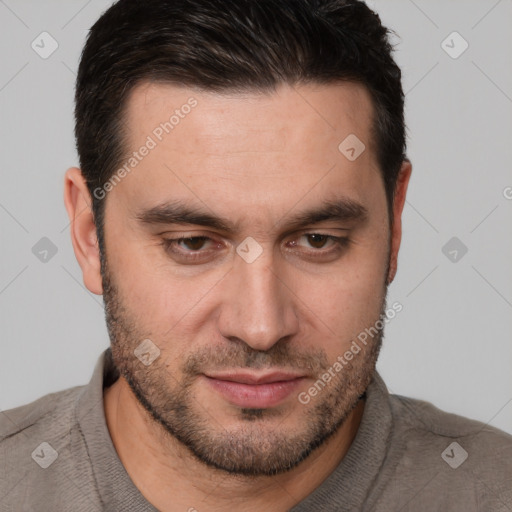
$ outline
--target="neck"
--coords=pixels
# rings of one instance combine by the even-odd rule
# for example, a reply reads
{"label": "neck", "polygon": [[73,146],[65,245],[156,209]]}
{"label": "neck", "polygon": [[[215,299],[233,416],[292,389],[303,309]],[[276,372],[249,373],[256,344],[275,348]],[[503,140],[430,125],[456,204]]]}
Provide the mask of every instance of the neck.
{"label": "neck", "polygon": [[269,477],[253,477],[234,475],[207,466],[192,455],[186,447],[163,431],[163,427],[155,421],[139,403],[122,376],[110,387],[104,391],[104,404],[107,426],[118,456],[134,484],[149,502],[162,512],[170,512],[187,510],[203,512],[225,510],[227,506],[235,509],[243,503],[243,511],[252,512],[264,510],[287,511],[315,490],[337,467],[347,452],[358,430],[364,408],[364,400],[360,400],[337,432],[296,467],[285,473]]}

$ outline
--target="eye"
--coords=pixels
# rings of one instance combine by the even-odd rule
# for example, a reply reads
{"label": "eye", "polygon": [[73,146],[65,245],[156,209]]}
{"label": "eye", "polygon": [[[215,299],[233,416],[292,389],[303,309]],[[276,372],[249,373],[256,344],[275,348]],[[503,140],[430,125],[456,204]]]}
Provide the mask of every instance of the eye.
{"label": "eye", "polygon": [[[307,233],[300,236],[298,240],[305,240],[309,246],[314,249],[321,250],[325,248],[326,246],[331,248],[338,249],[347,245],[348,243],[348,238],[344,237],[337,237],[330,235],[319,233]],[[290,246],[297,247],[302,246],[295,240],[290,242]],[[322,252],[329,252],[329,248],[328,250]]]}
{"label": "eye", "polygon": [[316,249],[323,249],[328,242],[333,242],[333,237],[322,234],[315,233],[311,234],[307,234],[300,238],[305,238],[310,246]]}
{"label": "eye", "polygon": [[223,245],[206,236],[191,236],[193,237],[166,238],[162,240],[162,244],[167,252],[169,253],[178,260],[193,261],[206,258],[210,256],[212,251],[222,246]]}
{"label": "eye", "polygon": [[[164,238],[161,243],[168,254],[179,263],[186,264],[197,264],[206,263],[219,254],[219,250],[226,248],[224,244],[207,236],[195,236],[172,238]],[[287,250],[296,253],[298,252],[301,257],[315,261],[319,261],[327,262],[339,257],[344,249],[349,243],[349,239],[345,237],[337,237],[332,235],[321,233],[305,233],[286,243]]]}
{"label": "eye", "polygon": [[210,238],[203,236],[197,236],[195,237],[182,238],[171,240],[177,245],[183,247],[192,251],[197,251],[203,248],[206,242]]}

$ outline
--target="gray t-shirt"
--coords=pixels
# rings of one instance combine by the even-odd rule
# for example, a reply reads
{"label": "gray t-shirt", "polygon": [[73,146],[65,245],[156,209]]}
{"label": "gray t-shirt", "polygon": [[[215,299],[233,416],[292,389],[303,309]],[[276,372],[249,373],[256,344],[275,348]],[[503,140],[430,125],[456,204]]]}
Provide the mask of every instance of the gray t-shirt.
{"label": "gray t-shirt", "polygon": [[[366,393],[366,404],[359,430],[349,450],[335,471],[311,494],[291,510],[295,512],[364,511],[387,512],[457,511],[512,512],[512,436],[478,422],[440,411],[429,403],[389,394],[380,376],[376,374]],[[157,510],[142,495],[132,482],[116,453],[106,425],[103,406],[103,388],[112,384],[118,377],[112,364],[110,349],[100,356],[89,384],[47,395],[30,404],[0,413],[0,511],[75,512],[111,511],[116,512],[144,512]]]}

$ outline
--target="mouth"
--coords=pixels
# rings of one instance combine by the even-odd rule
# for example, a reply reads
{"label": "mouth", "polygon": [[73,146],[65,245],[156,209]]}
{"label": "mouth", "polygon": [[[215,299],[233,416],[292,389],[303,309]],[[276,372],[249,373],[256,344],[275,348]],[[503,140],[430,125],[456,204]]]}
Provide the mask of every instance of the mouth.
{"label": "mouth", "polygon": [[226,372],[222,373],[210,373],[204,376],[208,385],[210,386],[226,400],[233,405],[243,408],[258,409],[263,409],[277,406],[283,402],[302,384],[306,377],[305,375],[288,372]]}

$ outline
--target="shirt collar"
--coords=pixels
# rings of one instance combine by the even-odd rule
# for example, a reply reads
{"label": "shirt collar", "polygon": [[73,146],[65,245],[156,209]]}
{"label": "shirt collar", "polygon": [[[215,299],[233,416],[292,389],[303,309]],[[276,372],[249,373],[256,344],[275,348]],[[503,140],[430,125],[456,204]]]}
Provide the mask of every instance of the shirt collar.
{"label": "shirt collar", "polygon": [[[392,416],[387,388],[379,374],[375,372],[373,379],[366,392],[365,407],[358,431],[347,453],[338,466],[325,481],[306,498],[290,510],[290,512],[308,512],[314,509],[344,511],[360,510],[378,475],[385,458],[392,427]],[[90,382],[83,390],[79,398],[76,410],[77,419],[84,436],[96,481],[97,488],[104,505],[108,510],[129,510],[134,512],[157,511],[144,497],[133,483],[117,455],[107,427],[103,405],[103,389],[116,381],[119,375],[113,364],[110,347],[102,353],[97,362]]]}
{"label": "shirt collar", "polygon": [[393,423],[388,391],[379,373],[375,372],[372,381],[366,391],[366,400],[363,414],[358,431],[348,451],[338,466],[325,481],[306,498],[290,510],[290,512],[308,512],[312,510],[319,510],[343,512],[351,512],[355,510],[363,510],[366,499],[372,490],[387,454]]}
{"label": "shirt collar", "polygon": [[113,364],[110,347],[102,353],[97,362],[91,379],[79,397],[76,412],[77,420],[83,433],[94,474],[97,488],[105,510],[129,510],[135,512],[158,511],[147,501],[134,484],[118,457],[107,427],[103,403],[103,389],[116,381],[119,375]]}

